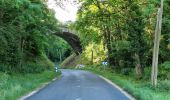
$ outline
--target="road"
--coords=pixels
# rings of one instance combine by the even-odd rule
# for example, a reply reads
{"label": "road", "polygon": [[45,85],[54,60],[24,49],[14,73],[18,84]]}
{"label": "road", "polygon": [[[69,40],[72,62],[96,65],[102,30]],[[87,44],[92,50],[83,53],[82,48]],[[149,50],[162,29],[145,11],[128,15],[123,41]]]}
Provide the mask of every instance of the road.
{"label": "road", "polygon": [[27,100],[129,100],[129,98],[127,97],[116,88],[108,83],[104,80],[98,76],[87,71],[75,70],[62,70],[62,75],[61,79],[55,81],[50,84],[41,90],[37,93],[26,99]]}

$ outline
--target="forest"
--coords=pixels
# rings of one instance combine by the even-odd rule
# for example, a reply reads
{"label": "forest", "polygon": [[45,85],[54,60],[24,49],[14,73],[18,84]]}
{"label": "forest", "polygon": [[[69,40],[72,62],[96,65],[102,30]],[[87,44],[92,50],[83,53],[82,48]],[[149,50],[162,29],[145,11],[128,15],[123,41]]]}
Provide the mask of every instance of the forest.
{"label": "forest", "polygon": [[[77,21],[69,26],[76,31],[77,29],[77,33],[81,40],[84,48],[83,57],[83,61],[88,61],[83,63],[92,64],[99,64],[103,61],[108,61],[109,65],[111,69],[125,74],[131,72],[129,71],[135,70],[137,80],[145,77],[145,73],[144,69],[151,70],[153,54],[154,40],[157,21],[157,13],[158,9],[161,5],[161,0],[142,0],[144,1],[136,0],[126,0],[128,1],[120,0],[97,1],[86,0],[82,4],[78,11],[77,17]],[[162,25],[162,30],[160,38],[159,61],[159,69],[160,69],[158,77],[165,79],[169,79],[169,37],[169,28],[170,30],[169,23],[169,19],[170,20],[168,11],[170,10],[168,1],[164,0],[163,14]]]}
{"label": "forest", "polygon": [[[169,0],[79,0],[75,2],[80,4],[77,14],[77,18],[75,22],[62,23],[55,18],[55,12],[53,9],[49,9],[46,3],[49,0],[0,0],[0,75],[7,75],[9,76],[15,74],[39,74],[49,70],[54,70],[54,66],[63,62],[67,62],[67,60],[70,56],[74,57],[74,51],[69,42],[54,34],[61,31],[60,27],[62,26],[67,27],[74,32],[75,35],[79,37],[83,51],[75,54],[77,57],[73,67],[69,66],[63,68],[75,68],[76,64],[81,64],[85,65],[84,70],[89,70],[95,73],[106,75],[107,78],[113,78],[113,81],[117,81],[119,86],[120,84],[124,89],[133,94],[136,98],[148,100],[150,95],[161,95],[160,97],[152,99],[155,100],[163,99],[162,97],[166,95],[165,100],[170,99],[167,92],[170,92],[170,12],[170,4]],[[153,60],[156,56],[154,53],[154,45],[156,45],[154,41],[156,32],[161,35],[158,39],[158,64],[153,66],[154,62]],[[115,78],[120,78],[119,80],[128,78],[136,87],[140,87],[140,89],[134,89],[130,86],[125,86]],[[61,0],[56,0],[56,5],[61,6],[63,9],[68,7],[62,5],[66,2]],[[105,70],[103,69],[102,62],[104,61],[108,63]],[[147,97],[141,97],[149,92],[153,92]],[[142,95],[141,93],[145,88],[149,89]],[[153,79],[151,77],[154,72],[156,73]],[[153,68],[158,65],[157,70],[153,70]],[[3,88],[0,84],[0,89]],[[1,76],[0,79],[4,79]],[[160,8],[160,11],[157,9]]]}
{"label": "forest", "polygon": [[71,51],[71,49],[64,40],[52,34],[54,32],[58,32],[60,28],[58,28],[60,23],[56,20],[54,15],[54,11],[48,9],[46,5],[40,0],[1,0],[0,3],[0,41],[0,71],[7,72],[32,73],[41,72],[47,69],[53,68],[54,64],[51,61],[55,62],[64,60],[64,56],[67,57]]}

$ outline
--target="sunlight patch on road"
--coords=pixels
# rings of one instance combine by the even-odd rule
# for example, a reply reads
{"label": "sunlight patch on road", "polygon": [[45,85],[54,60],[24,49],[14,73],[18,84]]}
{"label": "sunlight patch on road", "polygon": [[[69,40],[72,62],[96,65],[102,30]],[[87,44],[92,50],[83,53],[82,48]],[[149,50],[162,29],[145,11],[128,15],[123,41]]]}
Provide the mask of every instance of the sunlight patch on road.
{"label": "sunlight patch on road", "polygon": [[78,99],[74,99],[77,100],[83,100],[80,98],[76,98]]}
{"label": "sunlight patch on road", "polygon": [[81,87],[79,85],[75,87]]}

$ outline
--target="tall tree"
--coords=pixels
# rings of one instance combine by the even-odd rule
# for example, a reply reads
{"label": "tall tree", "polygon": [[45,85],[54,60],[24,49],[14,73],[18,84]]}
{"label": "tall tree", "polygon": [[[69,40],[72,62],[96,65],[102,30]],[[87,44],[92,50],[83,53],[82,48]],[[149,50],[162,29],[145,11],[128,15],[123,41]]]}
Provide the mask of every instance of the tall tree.
{"label": "tall tree", "polygon": [[155,31],[155,38],[154,43],[153,56],[152,67],[152,71],[151,78],[152,86],[156,87],[157,85],[157,81],[158,67],[158,62],[159,50],[160,38],[161,34],[162,22],[163,6],[163,0],[161,0],[161,5],[159,9],[158,8],[157,19],[157,23]]}
{"label": "tall tree", "polygon": [[142,78],[143,74],[144,68],[142,60],[144,56],[142,55],[144,55],[145,45],[144,34],[143,36],[144,32],[144,29],[145,25],[143,21],[142,13],[138,5],[135,1],[131,0],[128,0],[127,4],[128,8],[127,23],[128,41],[130,41],[132,53],[133,59],[134,57],[135,70],[138,78]]}

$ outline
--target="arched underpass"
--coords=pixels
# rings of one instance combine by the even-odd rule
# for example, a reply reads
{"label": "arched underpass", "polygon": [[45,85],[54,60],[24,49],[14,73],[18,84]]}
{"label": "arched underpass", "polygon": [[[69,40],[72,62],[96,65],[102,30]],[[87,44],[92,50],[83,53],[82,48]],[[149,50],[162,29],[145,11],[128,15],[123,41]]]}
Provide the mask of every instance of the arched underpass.
{"label": "arched underpass", "polygon": [[81,60],[80,55],[82,52],[82,47],[79,37],[75,34],[71,33],[73,32],[66,31],[62,31],[64,32],[56,32],[55,35],[65,40],[73,49],[75,53],[75,54],[70,55],[70,56],[63,61],[61,65],[64,69],[64,67],[72,66],[76,66],[76,63],[80,58]]}
{"label": "arched underpass", "polygon": [[80,40],[78,36],[70,32],[56,32],[55,35],[62,38],[63,39],[73,48],[74,52],[78,55],[82,53],[82,46]]}

